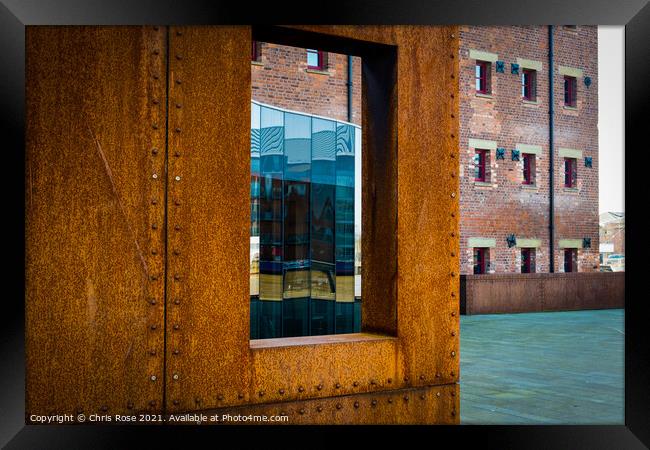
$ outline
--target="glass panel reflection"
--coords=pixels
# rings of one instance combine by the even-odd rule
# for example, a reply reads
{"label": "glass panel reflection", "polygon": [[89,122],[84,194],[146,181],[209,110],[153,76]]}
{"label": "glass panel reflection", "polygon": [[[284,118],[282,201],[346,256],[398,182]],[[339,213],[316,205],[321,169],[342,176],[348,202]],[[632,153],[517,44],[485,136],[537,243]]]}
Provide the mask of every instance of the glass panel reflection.
{"label": "glass panel reflection", "polygon": [[251,273],[251,339],[360,332],[360,203],[361,137],[360,128],[354,125],[279,109],[253,102],[251,121],[251,227],[250,231]]}

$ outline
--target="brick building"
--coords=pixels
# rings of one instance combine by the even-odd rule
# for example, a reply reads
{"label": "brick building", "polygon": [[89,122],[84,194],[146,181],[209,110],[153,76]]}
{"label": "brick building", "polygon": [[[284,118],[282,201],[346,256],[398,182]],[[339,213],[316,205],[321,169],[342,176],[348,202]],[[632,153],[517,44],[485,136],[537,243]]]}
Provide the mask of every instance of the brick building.
{"label": "brick building", "polygon": [[[548,272],[550,247],[549,126],[549,35],[547,26],[464,26],[460,32],[460,142],[461,274],[492,273]],[[554,217],[554,271],[598,271],[598,131],[597,26],[555,26],[553,30],[553,87],[554,109],[553,119]]]}
{"label": "brick building", "polygon": [[[550,204],[549,35],[547,26],[463,26],[460,31],[460,120],[459,159],[461,226],[460,265],[462,274],[487,273],[550,272]],[[553,33],[553,135],[554,271],[597,271],[599,263],[598,186],[598,129],[597,26],[555,26]],[[361,125],[361,62],[358,58],[266,43],[254,43],[252,51],[252,101]]]}

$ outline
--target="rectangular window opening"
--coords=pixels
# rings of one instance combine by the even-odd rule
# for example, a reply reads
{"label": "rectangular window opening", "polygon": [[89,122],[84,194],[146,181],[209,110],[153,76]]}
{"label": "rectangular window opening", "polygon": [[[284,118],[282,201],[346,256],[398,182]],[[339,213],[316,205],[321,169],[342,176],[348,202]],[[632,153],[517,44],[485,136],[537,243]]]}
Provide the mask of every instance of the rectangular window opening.
{"label": "rectangular window opening", "polygon": [[564,187],[571,188],[575,188],[577,184],[577,162],[576,158],[564,158]]}
{"label": "rectangular window opening", "polygon": [[486,248],[474,248],[473,253],[473,274],[486,274],[489,266],[489,248],[485,247]]}
{"label": "rectangular window opening", "polygon": [[577,107],[577,78],[569,76],[564,76],[564,102],[565,106],[570,107]]}
{"label": "rectangular window opening", "polygon": [[536,71],[531,69],[524,69],[522,72],[522,95],[524,100],[529,101],[536,101]]}
{"label": "rectangular window opening", "polygon": [[535,248],[521,248],[521,273],[535,273]]}
{"label": "rectangular window opening", "polygon": [[568,273],[573,272],[578,272],[577,255],[577,248],[564,248],[564,272]]}
{"label": "rectangular window opening", "polygon": [[475,88],[477,93],[482,94],[490,94],[490,87],[491,63],[487,61],[478,61],[477,59],[475,67]]}
{"label": "rectangular window opening", "polygon": [[535,154],[528,154],[524,153],[522,156],[523,172],[523,177],[522,184],[527,185],[535,185]]}
{"label": "rectangular window opening", "polygon": [[[325,70],[325,52],[264,42],[266,71],[252,72],[251,137],[250,314],[251,320],[250,339],[261,339],[354,333],[361,333],[361,199],[362,187],[361,164],[362,136],[361,119],[361,57],[353,56],[351,98],[327,93],[328,86],[316,85],[314,80],[301,77],[298,69],[289,65],[287,61],[299,61],[306,56],[309,69]],[[259,87],[273,87],[295,92],[318,89],[330,100],[304,98],[297,92],[294,97],[274,98],[270,90]],[[330,76],[339,77],[342,85],[348,80],[348,55],[330,53],[331,62],[346,68]]]}
{"label": "rectangular window opening", "polygon": [[484,149],[476,149],[474,156],[474,180],[480,182],[486,182],[488,179],[489,155],[489,151]]}

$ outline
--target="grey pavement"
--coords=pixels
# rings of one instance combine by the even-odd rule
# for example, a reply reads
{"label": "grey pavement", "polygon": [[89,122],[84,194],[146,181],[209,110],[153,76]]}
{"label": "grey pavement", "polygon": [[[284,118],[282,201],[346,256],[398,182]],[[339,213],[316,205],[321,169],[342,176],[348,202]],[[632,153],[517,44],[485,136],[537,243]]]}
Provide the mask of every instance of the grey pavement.
{"label": "grey pavement", "polygon": [[583,311],[461,316],[460,380],[461,424],[624,424],[624,309]]}

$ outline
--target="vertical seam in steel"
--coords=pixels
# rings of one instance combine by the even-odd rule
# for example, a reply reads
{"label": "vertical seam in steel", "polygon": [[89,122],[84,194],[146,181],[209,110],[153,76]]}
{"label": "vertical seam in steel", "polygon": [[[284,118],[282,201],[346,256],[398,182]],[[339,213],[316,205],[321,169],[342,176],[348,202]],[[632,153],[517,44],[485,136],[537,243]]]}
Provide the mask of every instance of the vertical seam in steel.
{"label": "vertical seam in steel", "polygon": [[166,74],[165,97],[165,136],[164,169],[165,173],[164,196],[164,216],[163,220],[164,224],[164,266],[163,271],[164,277],[163,308],[163,362],[162,385],[163,389],[162,398],[162,411],[166,414],[167,370],[167,304],[168,262],[169,258],[168,251],[168,188],[168,166],[169,144],[169,91],[170,65],[169,61],[170,49],[170,26],[165,26],[165,33],[166,45],[165,54]]}

